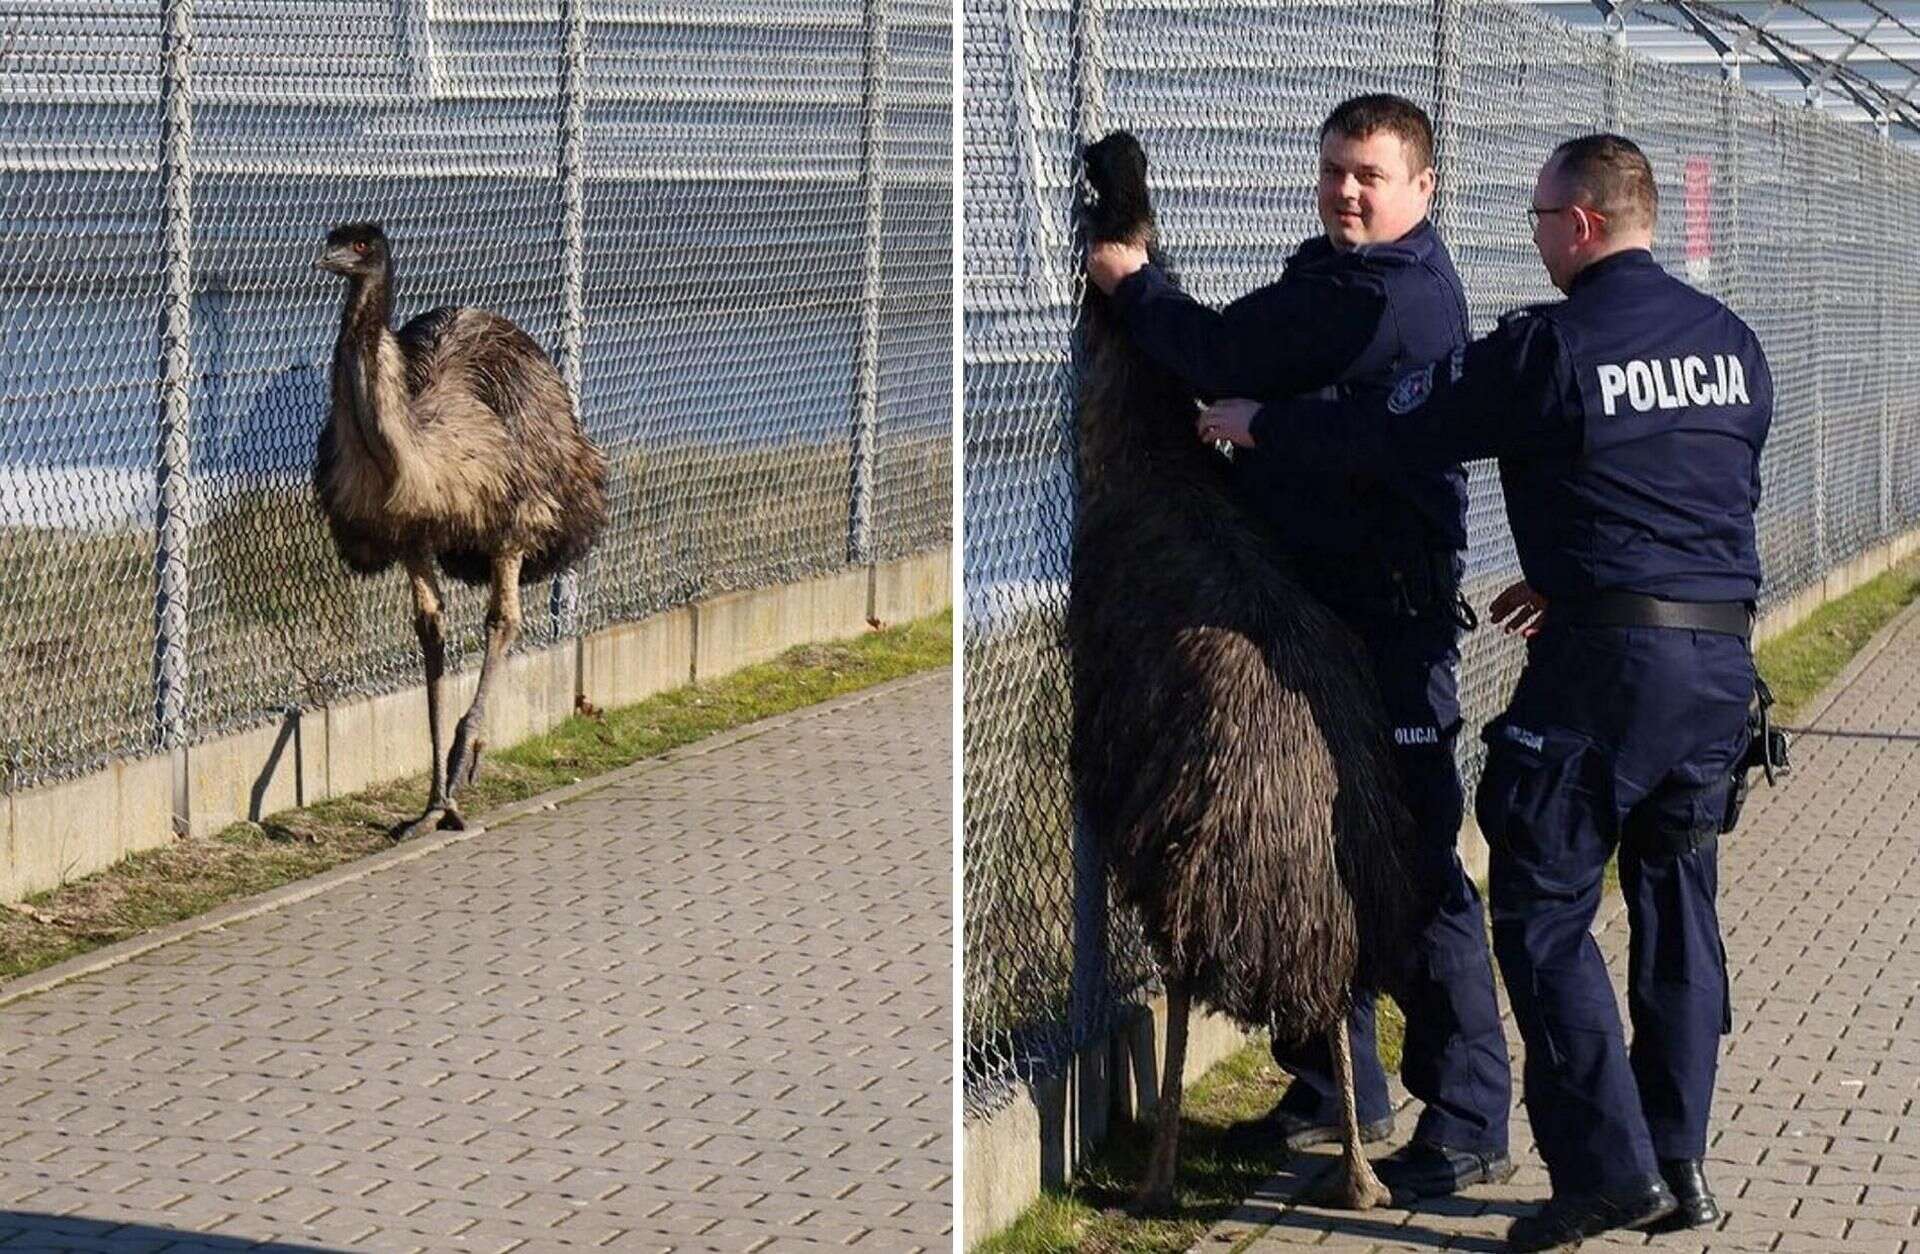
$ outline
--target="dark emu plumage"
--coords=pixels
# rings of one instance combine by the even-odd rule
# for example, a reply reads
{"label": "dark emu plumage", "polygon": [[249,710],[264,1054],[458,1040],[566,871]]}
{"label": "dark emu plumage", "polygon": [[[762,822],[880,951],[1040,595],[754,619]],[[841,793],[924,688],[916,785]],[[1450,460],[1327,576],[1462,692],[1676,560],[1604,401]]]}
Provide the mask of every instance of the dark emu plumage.
{"label": "dark emu plumage", "polygon": [[[1230,495],[1227,460],[1195,439],[1195,394],[1133,347],[1105,296],[1088,283],[1080,328],[1083,369],[1078,420],[1081,489],[1067,621],[1074,703],[1071,773],[1084,820],[1102,847],[1119,897],[1138,911],[1163,969],[1168,997],[1167,1049],[1154,1145],[1135,1205],[1148,1212],[1172,1210],[1188,1011],[1193,998],[1246,1025],[1298,1040],[1327,1033],[1344,1087],[1345,1150],[1342,1163],[1313,1188],[1318,1201],[1364,1210],[1388,1198],[1361,1151],[1344,1017],[1353,980],[1388,989],[1421,904],[1409,871],[1414,828],[1400,796],[1383,710],[1359,643],[1274,557],[1274,540]],[[1110,135],[1086,151],[1082,221],[1088,241],[1129,240],[1158,253],[1141,146],[1125,132]]]}
{"label": "dark emu plumage", "polygon": [[[333,229],[315,266],[346,278],[348,287],[332,361],[331,413],[318,441],[313,485],[337,550],[350,570],[372,575],[399,561],[409,574],[426,678],[433,759],[431,792],[424,815],[394,831],[396,838],[463,823],[455,795],[478,771],[486,702],[501,661],[522,625],[519,585],[546,579],[572,566],[588,552],[607,521],[607,459],[582,431],[563,380],[536,343],[510,320],[474,307],[439,307],[391,331],[393,271],[389,242],[379,225],[358,222]],[[441,714],[445,635],[436,567],[454,580],[490,588],[486,651],[472,704],[455,728],[452,748],[442,760]]]}

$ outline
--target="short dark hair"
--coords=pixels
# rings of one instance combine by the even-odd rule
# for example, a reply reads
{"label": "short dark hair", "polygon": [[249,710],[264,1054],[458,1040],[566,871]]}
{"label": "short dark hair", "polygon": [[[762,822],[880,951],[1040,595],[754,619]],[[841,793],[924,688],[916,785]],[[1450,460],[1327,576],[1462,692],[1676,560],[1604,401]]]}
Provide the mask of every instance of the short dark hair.
{"label": "short dark hair", "polygon": [[1322,143],[1330,133],[1361,141],[1381,130],[1391,133],[1402,140],[1407,152],[1409,172],[1416,175],[1433,166],[1434,136],[1432,122],[1425,111],[1407,98],[1388,93],[1376,93],[1350,98],[1339,105],[1327,116],[1318,133]]}
{"label": "short dark hair", "polygon": [[1568,193],[1620,225],[1651,228],[1658,219],[1658,190],[1651,165],[1644,153],[1633,141],[1615,134],[1601,133],[1581,136],[1564,142],[1554,149],[1551,160],[1557,163],[1556,176]]}

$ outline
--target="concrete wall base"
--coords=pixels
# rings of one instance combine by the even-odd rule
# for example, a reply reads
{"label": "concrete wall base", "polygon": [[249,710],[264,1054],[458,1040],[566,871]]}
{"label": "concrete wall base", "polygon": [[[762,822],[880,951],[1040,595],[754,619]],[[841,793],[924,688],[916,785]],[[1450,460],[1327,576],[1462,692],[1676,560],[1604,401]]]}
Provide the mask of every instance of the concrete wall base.
{"label": "concrete wall base", "polygon": [[951,604],[953,571],[950,548],[941,548],[869,568],[872,575],[868,616],[870,622],[880,626],[888,626],[928,616]]}
{"label": "concrete wall base", "polygon": [[116,762],[91,776],[61,784],[17,793],[6,798],[6,818],[0,824],[5,840],[5,859],[0,864],[0,900],[18,901],[30,893],[77,878],[134,852],[173,841],[171,817],[173,801],[172,762],[168,755]]}
{"label": "concrete wall base", "polygon": [[[965,1193],[962,1222],[965,1249],[1009,1225],[1044,1189],[1057,1188],[1070,1179],[1116,1121],[1137,1121],[1151,1115],[1158,1105],[1166,1037],[1166,1002],[1158,996],[1116,1027],[1106,1039],[1081,1051],[1064,1073],[1021,1088],[1007,1105],[992,1114],[966,1122],[963,1139]],[[1198,1010],[1191,1016],[1183,1075],[1189,1085],[1245,1043],[1247,1036],[1230,1020]]]}
{"label": "concrete wall base", "polygon": [[1755,633],[1756,643],[1764,642],[1790,629],[1821,606],[1850,592],[1886,572],[1920,550],[1920,527],[1868,548],[1850,560],[1828,571],[1823,577],[1760,616]]}
{"label": "concrete wall base", "polygon": [[769,660],[796,644],[858,636],[867,626],[870,576],[866,568],[772,588],[741,591],[701,602],[695,607],[694,670],[695,677],[715,676]]}
{"label": "concrete wall base", "polygon": [[[424,772],[431,761],[424,684],[377,696],[351,698],[186,748],[184,814],[176,814],[171,755],[116,763],[81,780],[7,794],[0,807],[0,902],[16,901],[102,869],[130,853],[173,841],[176,827],[200,838],[229,826]],[[714,679],[797,645],[859,636],[874,616],[891,623],[934,613],[950,604],[951,551],[944,549],[778,587],[729,594],[601,630],[584,639],[510,654],[492,691],[484,730],[489,749],[504,749],[553,728],[573,713],[579,696],[601,708],[617,708],[693,681]],[[446,737],[476,691],[477,670],[466,670],[444,679]]]}

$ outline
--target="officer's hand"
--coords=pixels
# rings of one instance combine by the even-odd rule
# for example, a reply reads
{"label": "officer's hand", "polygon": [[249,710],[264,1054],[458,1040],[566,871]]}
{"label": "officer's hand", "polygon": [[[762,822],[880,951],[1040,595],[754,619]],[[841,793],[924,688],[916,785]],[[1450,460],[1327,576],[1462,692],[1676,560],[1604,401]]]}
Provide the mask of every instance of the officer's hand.
{"label": "officer's hand", "polygon": [[1086,265],[1087,276],[1102,292],[1111,295],[1120,282],[1145,266],[1148,261],[1146,249],[1136,245],[1113,241],[1104,241],[1093,244],[1089,249]]}
{"label": "officer's hand", "polygon": [[1523,579],[1511,585],[1498,594],[1489,606],[1489,619],[1499,624],[1506,634],[1519,634],[1524,638],[1530,638],[1540,630],[1548,602]]}
{"label": "officer's hand", "polygon": [[1252,449],[1256,444],[1250,430],[1250,423],[1262,407],[1259,402],[1240,398],[1227,398],[1203,408],[1195,419],[1196,433],[1203,442],[1210,444],[1227,441],[1239,447]]}

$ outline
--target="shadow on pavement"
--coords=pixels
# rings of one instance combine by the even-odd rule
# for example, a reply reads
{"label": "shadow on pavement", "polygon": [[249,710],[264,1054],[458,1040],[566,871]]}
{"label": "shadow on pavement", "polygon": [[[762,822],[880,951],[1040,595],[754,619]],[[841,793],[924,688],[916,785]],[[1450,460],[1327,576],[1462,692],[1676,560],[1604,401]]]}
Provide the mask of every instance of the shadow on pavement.
{"label": "shadow on pavement", "polygon": [[244,1251],[260,1254],[346,1254],[329,1247],[290,1243],[276,1240],[203,1234],[140,1223],[35,1213],[0,1209],[0,1251],[4,1254],[216,1254],[239,1254]]}
{"label": "shadow on pavement", "polygon": [[1322,1234],[1321,1244],[1339,1246],[1338,1237],[1371,1244],[1397,1243],[1413,1249],[1495,1252],[1505,1249],[1504,1238],[1465,1232],[1445,1223],[1444,1218],[1492,1214],[1513,1217],[1533,1212],[1539,1204],[1465,1195],[1420,1201],[1408,1208],[1358,1213],[1296,1203],[1295,1199],[1320,1175],[1338,1163],[1337,1155],[1317,1153],[1296,1155],[1228,1216],[1235,1223]]}

